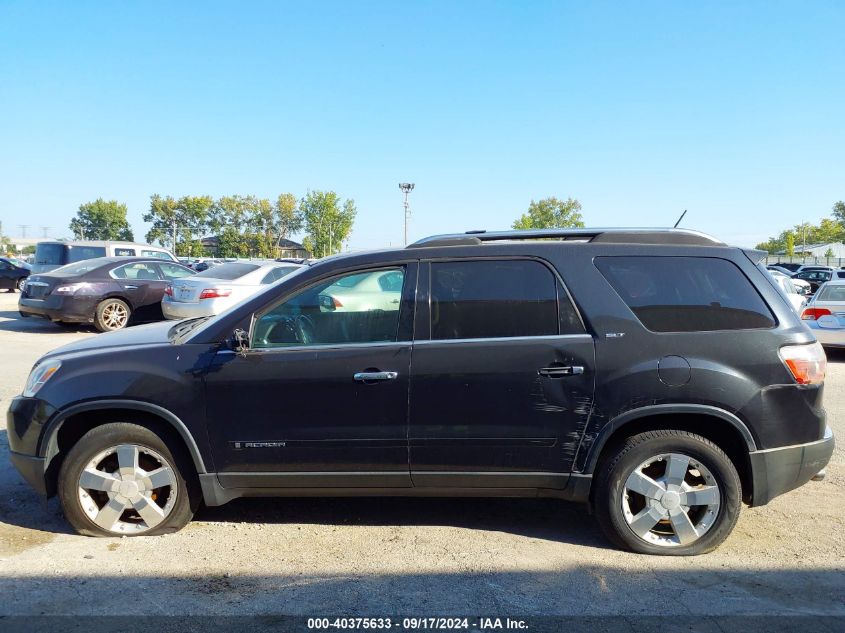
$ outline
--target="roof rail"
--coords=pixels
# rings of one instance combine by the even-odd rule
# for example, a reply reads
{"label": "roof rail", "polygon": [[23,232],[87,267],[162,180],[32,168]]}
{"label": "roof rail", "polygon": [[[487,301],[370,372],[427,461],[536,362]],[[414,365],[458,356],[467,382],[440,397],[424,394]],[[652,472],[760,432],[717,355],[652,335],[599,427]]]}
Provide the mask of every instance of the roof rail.
{"label": "roof rail", "polygon": [[470,231],[463,233],[429,236],[411,244],[406,248],[422,248],[444,246],[478,245],[486,242],[532,240],[552,240],[606,243],[724,246],[723,242],[707,234],[686,229],[664,228],[579,228],[575,229],[542,229],[499,231]]}

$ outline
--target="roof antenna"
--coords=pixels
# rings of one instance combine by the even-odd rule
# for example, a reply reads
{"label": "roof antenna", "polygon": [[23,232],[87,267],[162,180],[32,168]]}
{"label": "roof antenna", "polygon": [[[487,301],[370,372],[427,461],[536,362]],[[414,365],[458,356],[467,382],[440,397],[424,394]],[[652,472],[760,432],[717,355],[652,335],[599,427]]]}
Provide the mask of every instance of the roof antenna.
{"label": "roof antenna", "polygon": [[673,228],[677,228],[683,219],[687,212],[687,210],[685,209],[675,224]]}

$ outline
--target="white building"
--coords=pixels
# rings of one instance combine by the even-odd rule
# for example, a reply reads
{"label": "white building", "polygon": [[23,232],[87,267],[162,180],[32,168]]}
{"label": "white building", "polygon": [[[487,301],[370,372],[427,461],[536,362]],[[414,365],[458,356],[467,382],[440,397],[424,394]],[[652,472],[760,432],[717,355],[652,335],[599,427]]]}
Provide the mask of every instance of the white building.
{"label": "white building", "polygon": [[[828,256],[828,251],[832,252],[831,258],[845,258],[845,243],[838,242],[833,243],[817,244],[807,244],[806,247],[798,242],[794,246],[794,250],[795,256],[799,256],[803,253],[806,253],[808,257],[824,258]],[[786,256],[786,250],[781,250],[776,253],[776,255]]]}

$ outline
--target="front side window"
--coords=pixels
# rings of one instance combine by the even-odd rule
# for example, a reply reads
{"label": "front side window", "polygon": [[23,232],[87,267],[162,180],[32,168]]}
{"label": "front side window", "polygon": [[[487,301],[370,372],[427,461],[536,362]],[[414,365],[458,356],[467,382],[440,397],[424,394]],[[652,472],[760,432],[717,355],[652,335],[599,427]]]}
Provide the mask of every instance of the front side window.
{"label": "front side window", "polygon": [[158,265],[166,279],[170,280],[193,276],[195,272],[181,265],[163,263]]}
{"label": "front side window", "polygon": [[[252,346],[256,348],[269,348],[311,345],[355,344],[396,341],[405,273],[404,268],[341,275],[319,283],[297,293],[258,318],[254,324]],[[386,271],[399,276],[399,285],[392,284],[390,289],[383,289],[379,281]]]}
{"label": "front side window", "polygon": [[559,331],[557,301],[557,287],[555,277],[547,267],[536,261],[507,261],[479,260],[475,261],[435,262],[431,264],[431,338],[437,340],[557,335]]}
{"label": "front side window", "polygon": [[707,257],[643,257],[597,257],[594,263],[613,288],[645,327],[656,332],[686,332],[770,328],[776,326],[773,315],[749,280],[736,265],[727,260]]}
{"label": "front side window", "polygon": [[159,280],[159,276],[153,265],[146,263],[140,262],[122,266],[111,271],[111,276],[118,279],[135,280]]}

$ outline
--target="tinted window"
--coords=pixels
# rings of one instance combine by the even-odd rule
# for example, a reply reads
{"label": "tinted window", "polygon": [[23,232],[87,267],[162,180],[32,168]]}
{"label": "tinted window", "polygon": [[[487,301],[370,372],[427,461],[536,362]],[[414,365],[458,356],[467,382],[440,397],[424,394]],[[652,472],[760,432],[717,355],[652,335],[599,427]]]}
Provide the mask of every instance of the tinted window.
{"label": "tinted window", "polygon": [[193,274],[195,272],[181,265],[161,263],[159,267],[166,279],[171,280],[195,275]]}
{"label": "tinted window", "polygon": [[750,282],[734,264],[726,260],[714,258],[680,257],[598,257],[595,261],[597,267],[646,328],[658,332],[682,332],[769,328],[776,325],[772,314]]}
{"label": "tinted window", "polygon": [[[253,330],[253,347],[279,347],[305,345],[389,342],[397,340],[402,286],[395,292],[382,290],[376,280],[383,272],[371,272],[335,277],[304,290],[275,307],[258,319]],[[392,271],[404,280],[404,269]],[[349,285],[350,277],[357,277],[356,283]],[[365,283],[368,279],[373,279],[373,283]]]}
{"label": "tinted window", "polygon": [[278,267],[270,270],[261,281],[262,284],[268,284],[273,283],[284,277],[295,270],[297,269],[293,267]]}
{"label": "tinted window", "polygon": [[199,273],[196,277],[207,277],[228,280],[234,280],[258,269],[260,266],[256,264],[240,263],[231,262],[209,267]]}
{"label": "tinted window", "polygon": [[40,243],[36,245],[35,264],[50,265],[61,265],[66,263],[65,256],[66,247],[64,244],[50,243]]}
{"label": "tinted window", "polygon": [[89,259],[103,257],[106,255],[106,251],[105,247],[91,246],[68,246],[68,262],[70,263],[77,262]]}
{"label": "tinted window", "polygon": [[136,254],[135,249],[129,248],[115,248],[114,251],[115,256],[135,256]]}
{"label": "tinted window", "polygon": [[431,339],[499,338],[503,337],[558,335],[557,291],[555,278],[545,265],[532,261],[464,261],[466,262],[431,263]]}
{"label": "tinted window", "polygon": [[136,280],[158,280],[159,276],[153,264],[139,262],[122,266],[111,271],[111,276],[119,279]]}

